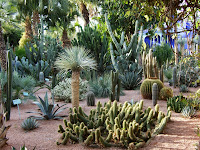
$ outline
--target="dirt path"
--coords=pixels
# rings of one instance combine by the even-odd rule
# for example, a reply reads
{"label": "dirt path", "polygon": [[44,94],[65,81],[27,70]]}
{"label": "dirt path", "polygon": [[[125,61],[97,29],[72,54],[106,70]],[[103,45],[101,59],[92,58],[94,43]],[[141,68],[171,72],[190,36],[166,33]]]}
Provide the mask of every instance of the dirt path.
{"label": "dirt path", "polygon": [[[89,149],[93,149],[97,150],[99,148],[90,148],[83,146],[80,144],[69,144],[65,146],[61,145],[57,147],[56,142],[60,135],[57,133],[58,125],[62,124],[62,120],[43,120],[39,121],[39,128],[29,132],[24,132],[20,126],[22,121],[30,115],[24,112],[38,109],[37,107],[29,101],[20,105],[21,117],[21,121],[19,118],[17,107],[13,107],[11,113],[11,120],[6,123],[13,125],[8,132],[7,136],[9,139],[6,146],[3,147],[2,150],[10,150],[12,145],[18,150],[20,146],[26,145],[29,150],[33,149],[36,145],[36,150],[59,150],[66,149],[70,150]],[[157,150],[167,150],[171,149],[178,150],[180,149],[193,150],[196,148],[195,143],[199,143],[199,137],[194,133],[197,128],[197,124],[200,128],[200,117],[199,112],[195,118],[190,119],[184,118],[180,114],[172,112],[171,122],[168,123],[164,131],[164,134],[161,134],[151,140],[152,141],[141,150],[150,150],[148,149]],[[141,95],[139,90],[135,90],[133,91],[125,91],[125,96],[120,96],[120,102],[123,103],[132,99],[135,101],[138,101],[142,99]],[[160,110],[166,113],[167,109],[166,105],[166,101],[157,101],[160,106]],[[83,107],[84,111],[89,112],[93,107],[86,107],[86,101],[81,101],[79,105]],[[144,108],[149,106],[153,108],[151,100],[144,100]],[[46,90],[47,89],[43,89],[39,91],[38,90],[37,95],[44,97]],[[108,97],[103,99],[96,99],[99,100],[103,103],[108,101]],[[174,95],[178,95],[178,89],[174,89]],[[64,114],[68,114],[68,109],[61,113]],[[192,88],[189,90],[194,92],[198,89]],[[121,149],[119,148],[109,148],[113,150],[116,149]],[[67,107],[71,107],[71,104],[67,104]],[[185,94],[189,96],[189,93]],[[58,103],[62,104],[61,102]]]}

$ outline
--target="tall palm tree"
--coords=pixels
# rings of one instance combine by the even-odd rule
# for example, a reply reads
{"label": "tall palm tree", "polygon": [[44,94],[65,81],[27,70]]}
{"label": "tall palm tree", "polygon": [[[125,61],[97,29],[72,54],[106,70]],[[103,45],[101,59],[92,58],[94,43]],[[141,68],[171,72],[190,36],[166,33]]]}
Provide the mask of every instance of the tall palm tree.
{"label": "tall palm tree", "polygon": [[71,46],[71,42],[68,36],[68,35],[67,31],[69,30],[71,23],[71,21],[75,20],[75,16],[78,15],[75,4],[71,2],[68,0],[56,0],[51,3],[48,5],[52,8],[50,9],[49,10],[47,16],[46,21],[48,25],[49,26],[53,27],[57,27],[62,28],[62,36],[61,40],[63,43],[63,47],[69,47]]}
{"label": "tall palm tree", "polygon": [[95,69],[96,65],[96,63],[94,59],[93,60],[89,54],[89,51],[87,51],[82,47],[72,47],[67,49],[66,49],[64,53],[61,53],[55,63],[55,65],[59,68],[64,71],[68,71],[70,69],[72,72],[72,80],[71,84],[72,96],[72,106],[74,109],[74,107],[78,108],[79,106],[79,85],[80,71],[83,69]]}

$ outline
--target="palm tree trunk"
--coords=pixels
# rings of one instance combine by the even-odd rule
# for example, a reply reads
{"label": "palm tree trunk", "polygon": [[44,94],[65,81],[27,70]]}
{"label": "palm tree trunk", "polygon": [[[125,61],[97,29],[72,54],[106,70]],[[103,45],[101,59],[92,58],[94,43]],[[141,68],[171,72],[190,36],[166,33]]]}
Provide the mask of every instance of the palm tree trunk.
{"label": "palm tree trunk", "polygon": [[3,36],[1,25],[1,21],[0,24],[0,58],[1,70],[2,68],[5,72],[7,69],[7,64],[6,59],[7,55],[5,42]]}
{"label": "palm tree trunk", "polygon": [[32,26],[33,24],[33,34],[34,36],[38,36],[38,26],[40,22],[40,19],[39,14],[37,10],[36,9],[33,13],[33,18],[32,16],[33,21]]}
{"label": "palm tree trunk", "polygon": [[33,36],[31,25],[31,21],[29,16],[26,16],[25,23],[25,37],[28,39],[32,39],[32,34]]}
{"label": "palm tree trunk", "polygon": [[89,12],[86,6],[83,2],[84,1],[81,1],[80,6],[81,13],[85,21],[85,26],[89,24]]}
{"label": "palm tree trunk", "polygon": [[62,40],[63,44],[62,43],[63,48],[65,47],[69,47],[67,48],[71,47],[71,42],[69,38],[68,37],[66,29],[64,28],[62,36]]}
{"label": "palm tree trunk", "polygon": [[71,83],[72,97],[72,108],[76,107],[78,110],[79,104],[79,83],[80,71],[72,71],[72,79]]}

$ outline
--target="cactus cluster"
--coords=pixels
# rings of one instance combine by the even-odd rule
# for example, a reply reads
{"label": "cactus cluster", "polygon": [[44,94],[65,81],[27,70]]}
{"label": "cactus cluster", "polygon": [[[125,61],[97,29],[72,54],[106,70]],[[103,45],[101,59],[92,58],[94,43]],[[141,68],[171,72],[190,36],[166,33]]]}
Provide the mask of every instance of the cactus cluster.
{"label": "cactus cluster", "polygon": [[171,109],[177,113],[180,113],[186,105],[187,101],[187,100],[184,96],[180,95],[176,96],[175,96],[167,99],[167,107],[171,107]]}
{"label": "cactus cluster", "polygon": [[164,86],[162,82],[158,79],[145,79],[142,83],[140,89],[141,94],[144,99],[152,99],[152,87],[154,83],[157,83],[158,87],[158,93],[159,95],[160,91]]}
{"label": "cactus cluster", "polygon": [[135,104],[131,105],[130,103],[126,102],[122,105],[123,104],[117,104],[117,100],[113,102],[109,101],[103,105],[99,102],[97,104],[96,109],[91,109],[89,115],[86,115],[80,106],[78,109],[74,108],[69,115],[69,122],[65,118],[63,121],[65,126],[59,125],[58,132],[62,134],[60,138],[57,140],[57,144],[66,144],[69,142],[74,143],[83,142],[86,146],[97,145],[101,147],[110,147],[112,146],[123,147],[131,149],[136,149],[141,147],[151,138],[162,132],[167,122],[170,118],[171,112],[169,108],[167,115],[160,111],[159,112],[159,107],[158,103],[155,107],[155,111],[149,107],[143,110],[143,100]]}
{"label": "cactus cluster", "polygon": [[145,51],[143,52],[142,59],[142,63],[145,80],[147,78],[156,78],[160,77],[158,75],[158,65],[156,59],[156,57],[153,57],[153,53],[151,48],[149,52],[147,55]]}

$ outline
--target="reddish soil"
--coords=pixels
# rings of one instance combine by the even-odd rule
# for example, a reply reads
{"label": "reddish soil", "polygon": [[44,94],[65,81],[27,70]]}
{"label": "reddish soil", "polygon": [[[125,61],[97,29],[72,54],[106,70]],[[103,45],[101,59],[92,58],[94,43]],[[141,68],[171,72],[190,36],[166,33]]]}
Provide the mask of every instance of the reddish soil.
{"label": "reddish soil", "polygon": [[[97,148],[89,148],[84,146],[80,144],[68,144],[64,146],[62,145],[57,146],[56,141],[60,135],[57,131],[59,124],[62,124],[62,120],[42,120],[38,121],[40,127],[32,131],[26,132],[21,128],[21,124],[23,120],[27,118],[30,114],[25,113],[28,111],[37,111],[37,106],[30,101],[21,104],[20,105],[21,121],[19,118],[17,107],[12,107],[11,114],[11,119],[7,123],[7,125],[12,125],[7,134],[8,141],[6,145],[0,149],[5,150],[10,150],[12,146],[19,150],[19,148],[25,144],[28,149],[32,150],[35,146],[37,150],[59,150],[66,149],[70,150],[72,149],[76,150],[83,149],[99,149]],[[195,132],[198,126],[200,126],[200,115],[198,112],[195,118],[190,119],[182,117],[180,113],[172,113],[171,121],[167,125],[164,131],[164,133],[159,135],[152,139],[150,143],[141,150],[147,150],[151,149],[156,150],[162,150],[166,149],[167,150],[172,149],[176,150],[183,149],[191,150],[196,148],[195,144],[199,143],[199,138]],[[142,99],[141,95],[139,90],[132,91],[125,91],[125,96],[120,96],[120,103],[124,103],[126,101],[130,101],[132,98],[134,101],[138,101]],[[166,113],[167,109],[166,105],[166,101],[160,100],[157,102],[160,106],[160,110]],[[90,107],[86,106],[86,100],[80,102],[80,104],[87,113],[94,107]],[[43,98],[47,89],[43,89],[35,93]],[[149,107],[147,106],[153,107],[151,100],[144,100],[144,107]],[[103,99],[96,99],[96,101],[100,100],[103,103],[108,101],[108,97]],[[173,89],[175,95],[179,94],[178,88]],[[194,88],[189,88],[190,92],[194,92],[198,89]],[[68,115],[68,108],[62,114]],[[66,105],[69,109],[71,106],[71,104]],[[116,149],[121,149],[119,148],[109,148],[113,150]],[[56,103],[63,104],[61,101]],[[187,93],[183,95],[190,95]]]}

